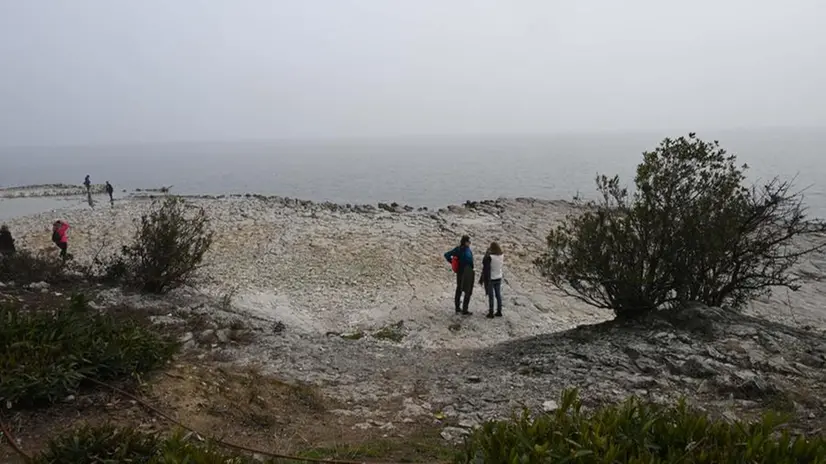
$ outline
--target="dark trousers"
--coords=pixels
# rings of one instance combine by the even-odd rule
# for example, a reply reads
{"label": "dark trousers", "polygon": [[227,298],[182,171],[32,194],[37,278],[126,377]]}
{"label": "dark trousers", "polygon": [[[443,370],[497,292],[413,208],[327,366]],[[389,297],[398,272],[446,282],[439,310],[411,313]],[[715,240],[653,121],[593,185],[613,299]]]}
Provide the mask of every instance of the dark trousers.
{"label": "dark trousers", "polygon": [[[474,272],[472,268],[468,269],[464,269],[456,273],[455,309],[457,312],[460,311],[460,303],[463,311],[467,311],[469,306],[470,300],[472,294],[474,279]],[[462,295],[464,292],[464,299],[462,302]]]}
{"label": "dark trousers", "polygon": [[501,286],[503,280],[499,279],[489,281],[488,297],[489,305],[489,311],[493,313],[494,307],[494,296],[497,304],[497,311],[501,312],[502,308],[502,303]]}
{"label": "dark trousers", "polygon": [[59,256],[63,259],[66,259],[67,255],[67,249],[68,245],[67,242],[58,242],[57,245],[61,251]]}

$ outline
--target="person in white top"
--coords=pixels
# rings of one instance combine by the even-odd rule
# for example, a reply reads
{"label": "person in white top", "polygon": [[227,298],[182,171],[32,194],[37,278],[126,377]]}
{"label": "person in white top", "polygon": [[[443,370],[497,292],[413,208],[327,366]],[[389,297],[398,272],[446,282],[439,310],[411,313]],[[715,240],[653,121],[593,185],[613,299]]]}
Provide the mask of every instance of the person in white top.
{"label": "person in white top", "polygon": [[[503,252],[500,246],[497,242],[492,242],[485,255],[483,262],[483,267],[482,276],[480,282],[484,287],[488,297],[489,307],[487,318],[502,317],[502,302],[501,287],[503,276],[503,267],[504,257]],[[494,297],[498,306],[494,314]]]}

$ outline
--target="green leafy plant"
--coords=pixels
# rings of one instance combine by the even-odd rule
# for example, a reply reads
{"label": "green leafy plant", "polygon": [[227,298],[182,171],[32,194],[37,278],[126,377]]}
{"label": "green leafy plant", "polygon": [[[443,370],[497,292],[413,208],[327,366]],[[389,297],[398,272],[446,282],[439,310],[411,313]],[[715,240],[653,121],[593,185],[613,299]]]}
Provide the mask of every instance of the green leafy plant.
{"label": "green leafy plant", "polygon": [[677,307],[689,301],[699,301],[711,306],[725,305],[736,308],[778,286],[798,289],[798,280],[790,271],[800,258],[826,246],[826,241],[804,246],[796,238],[826,231],[826,223],[807,219],[801,193],[792,191],[792,183],[775,179],[759,187],[744,185],[746,166],[738,167],[735,157],[726,153],[716,142],[705,142],[690,134],[675,140],[666,139],[653,151],[644,153],[643,162],[638,166],[633,194],[621,186],[618,177],[598,176],[597,183],[600,199],[586,204],[581,212],[569,216],[547,236],[547,251],[534,262],[552,284],[565,293],[597,307],[615,310],[617,317],[636,317],[657,309]]}
{"label": "green leafy plant", "polygon": [[17,406],[28,406],[59,401],[74,393],[89,379],[103,381],[126,378],[148,372],[164,364],[178,347],[136,323],[126,320],[115,320],[112,316],[90,309],[82,295],[74,296],[69,308],[56,311],[24,311],[11,306],[0,306],[0,401]]}
{"label": "green leafy plant", "polygon": [[203,208],[194,207],[177,197],[168,197],[160,203],[156,201],[148,214],[142,216],[132,243],[122,248],[121,255],[115,258],[107,267],[104,277],[150,293],[164,293],[188,283],[200,265],[205,254],[212,244],[213,234],[208,228],[208,219]]}
{"label": "green leafy plant", "polygon": [[773,463],[826,463],[826,442],[822,436],[795,436],[783,427],[782,417],[769,413],[760,421],[752,423],[718,421],[690,408],[682,401],[671,407],[659,406],[631,398],[620,405],[605,407],[590,413],[585,412],[575,389],[562,393],[560,408],[553,413],[533,417],[526,411],[508,421],[488,422],[471,435],[454,460],[458,463],[556,463],[589,464],[606,463],[655,464],[678,463],[717,464],[750,462]]}
{"label": "green leafy plant", "polygon": [[69,432],[49,441],[46,450],[32,460],[34,464],[55,464],[62,463],[95,464],[128,462],[154,464],[188,463],[193,464],[251,464],[257,461],[247,457],[225,454],[210,444],[194,443],[183,432],[178,432],[167,438],[157,434],[144,432],[131,428],[119,428],[109,425],[95,427],[87,426]]}

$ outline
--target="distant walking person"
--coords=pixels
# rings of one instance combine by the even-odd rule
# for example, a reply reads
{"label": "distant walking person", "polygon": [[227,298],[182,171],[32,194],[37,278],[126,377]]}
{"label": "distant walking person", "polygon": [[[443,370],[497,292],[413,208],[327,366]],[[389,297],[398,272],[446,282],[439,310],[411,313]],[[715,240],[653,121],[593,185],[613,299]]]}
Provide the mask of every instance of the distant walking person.
{"label": "distant walking person", "polygon": [[114,190],[112,185],[111,185],[109,181],[106,181],[105,186],[106,193],[109,195],[110,199],[110,204],[113,204],[113,194]]}
{"label": "distant walking person", "polygon": [[[445,259],[452,265],[453,270],[456,274],[456,288],[454,301],[455,305],[455,310],[457,314],[470,315],[469,305],[475,280],[472,251],[470,247],[471,243],[470,237],[466,235],[461,238],[460,245],[444,254]],[[463,293],[465,298],[462,300]]]}
{"label": "distant walking person", "polygon": [[52,236],[52,241],[57,245],[60,250],[60,256],[64,261],[72,256],[67,253],[68,245],[68,234],[69,224],[59,220],[54,222]]}
{"label": "distant walking person", "polygon": [[90,175],[87,174],[84,181],[83,185],[86,187],[87,193],[88,194],[92,193],[91,192],[91,186]]}
{"label": "distant walking person", "polygon": [[[479,282],[484,286],[489,304],[489,311],[486,318],[502,317],[502,301],[501,288],[503,277],[503,265],[504,257],[502,249],[497,242],[492,242],[483,259],[483,267],[482,276]],[[497,307],[496,313],[494,313],[494,298],[496,299]]]}
{"label": "distant walking person", "polygon": [[15,241],[6,224],[0,226],[0,255],[6,255],[6,256],[14,254],[15,250]]}

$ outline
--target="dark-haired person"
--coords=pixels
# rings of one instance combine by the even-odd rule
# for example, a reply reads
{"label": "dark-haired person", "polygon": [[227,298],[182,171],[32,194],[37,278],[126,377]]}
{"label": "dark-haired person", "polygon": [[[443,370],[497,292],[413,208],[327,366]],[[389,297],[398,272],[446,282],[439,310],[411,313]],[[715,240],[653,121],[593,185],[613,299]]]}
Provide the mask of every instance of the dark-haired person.
{"label": "dark-haired person", "polygon": [[112,185],[111,185],[109,181],[106,181],[105,186],[105,190],[108,195],[110,198],[110,204],[113,204],[113,195],[114,189]]}
{"label": "dark-haired person", "polygon": [[[504,257],[503,252],[500,246],[497,242],[492,242],[489,247],[483,259],[483,269],[480,283],[484,286],[489,304],[489,311],[486,318],[502,317],[502,303],[501,286],[503,278],[503,271]],[[496,299],[497,307],[496,313],[494,313],[494,298]]]}
{"label": "dark-haired person", "polygon": [[[444,256],[447,261],[452,264],[455,258],[458,264],[453,268],[456,274],[456,288],[454,301],[456,313],[470,316],[469,305],[475,280],[475,275],[473,265],[473,257],[471,247],[471,241],[469,236],[465,235],[461,239],[459,246],[445,253]],[[464,293],[464,299],[461,298]]]}
{"label": "dark-haired person", "polygon": [[11,255],[15,253],[15,241],[7,225],[3,224],[0,228],[0,255]]}

